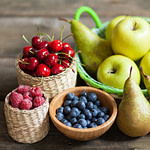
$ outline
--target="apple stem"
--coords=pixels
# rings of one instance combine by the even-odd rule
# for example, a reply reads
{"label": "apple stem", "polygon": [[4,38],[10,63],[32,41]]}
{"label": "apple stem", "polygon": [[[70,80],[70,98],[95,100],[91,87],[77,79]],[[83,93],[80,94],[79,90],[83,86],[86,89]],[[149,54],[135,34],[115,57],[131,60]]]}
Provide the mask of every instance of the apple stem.
{"label": "apple stem", "polygon": [[137,24],[137,22],[135,22],[134,25],[133,30],[136,30]]}

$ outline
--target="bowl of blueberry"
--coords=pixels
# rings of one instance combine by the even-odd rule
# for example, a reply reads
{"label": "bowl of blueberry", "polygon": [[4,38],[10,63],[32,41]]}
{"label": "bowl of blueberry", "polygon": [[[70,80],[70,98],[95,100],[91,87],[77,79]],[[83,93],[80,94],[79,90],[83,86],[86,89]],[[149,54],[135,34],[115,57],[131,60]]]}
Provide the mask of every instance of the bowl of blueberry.
{"label": "bowl of blueberry", "polygon": [[51,119],[56,128],[65,135],[70,138],[75,140],[82,141],[86,141],[90,140],[95,139],[102,135],[109,130],[109,129],[113,124],[116,118],[117,114],[117,105],[113,97],[107,93],[99,89],[87,86],[81,86],[79,87],[71,88],[64,91],[55,96],[52,100],[50,104],[49,111]]}

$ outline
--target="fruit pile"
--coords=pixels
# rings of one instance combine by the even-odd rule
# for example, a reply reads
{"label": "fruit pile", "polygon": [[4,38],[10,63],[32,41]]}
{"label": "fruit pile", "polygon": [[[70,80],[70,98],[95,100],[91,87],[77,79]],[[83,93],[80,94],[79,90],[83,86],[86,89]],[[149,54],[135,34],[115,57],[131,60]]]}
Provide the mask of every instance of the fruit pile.
{"label": "fruit pile", "polygon": [[[60,40],[56,39],[55,40],[45,33],[41,33],[41,36],[34,36],[32,39],[32,44],[23,36],[26,42],[32,46],[25,46],[23,49],[23,56],[19,61],[19,65],[22,70],[26,73],[32,75],[30,76],[38,77],[42,77],[40,76],[46,77],[51,75],[55,75],[60,73],[64,71],[65,69],[69,67],[71,63],[74,58],[75,54],[74,50],[71,48],[70,44],[66,42],[61,42],[63,41],[62,38]],[[44,40],[43,41],[43,37],[48,37],[50,41]]]}
{"label": "fruit pile", "polygon": [[74,93],[71,93],[67,94],[66,99],[61,107],[59,107],[56,111],[56,115],[57,119],[66,125],[70,127],[78,128],[82,128],[84,129],[88,128],[92,128],[102,124],[106,122],[109,118],[109,109],[106,107],[102,106],[101,101],[97,99],[97,95],[94,93],[88,93],[85,91],[78,96],[75,96]]}
{"label": "fruit pile", "polygon": [[12,107],[21,109],[22,110],[30,110],[40,106],[44,104],[45,102],[45,97],[44,97],[40,88],[40,87],[36,86],[38,87],[33,87],[31,88],[30,86],[26,85],[19,85],[16,90],[17,91],[12,91],[9,97],[9,102]]}

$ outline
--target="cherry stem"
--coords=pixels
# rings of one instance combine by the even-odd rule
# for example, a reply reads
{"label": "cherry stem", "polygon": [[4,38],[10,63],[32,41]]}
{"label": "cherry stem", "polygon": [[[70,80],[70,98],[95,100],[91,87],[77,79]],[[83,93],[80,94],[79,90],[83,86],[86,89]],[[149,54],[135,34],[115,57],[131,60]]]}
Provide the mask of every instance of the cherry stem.
{"label": "cherry stem", "polygon": [[30,63],[22,61],[23,60],[17,59],[20,63],[25,64],[30,64]]}
{"label": "cherry stem", "polygon": [[34,85],[31,86],[33,87],[38,86],[42,84],[43,80],[43,76],[41,76],[41,80],[38,84]]}
{"label": "cherry stem", "polygon": [[54,39],[54,34],[52,34],[51,39],[52,42]]}
{"label": "cherry stem", "polygon": [[52,40],[52,38],[46,33],[40,32],[36,34],[39,35],[43,35],[47,37],[51,42]]}
{"label": "cherry stem", "polygon": [[23,34],[22,37],[26,42],[28,44],[31,46],[31,44]]}
{"label": "cherry stem", "polygon": [[72,22],[62,17],[57,18],[60,20],[66,21],[66,22],[70,23]]}
{"label": "cherry stem", "polygon": [[62,41],[62,37],[65,26],[64,25],[61,31],[61,34],[60,41]]}
{"label": "cherry stem", "polygon": [[68,35],[64,38],[61,40],[63,41],[69,37],[74,35],[72,34],[74,33],[72,33]]}

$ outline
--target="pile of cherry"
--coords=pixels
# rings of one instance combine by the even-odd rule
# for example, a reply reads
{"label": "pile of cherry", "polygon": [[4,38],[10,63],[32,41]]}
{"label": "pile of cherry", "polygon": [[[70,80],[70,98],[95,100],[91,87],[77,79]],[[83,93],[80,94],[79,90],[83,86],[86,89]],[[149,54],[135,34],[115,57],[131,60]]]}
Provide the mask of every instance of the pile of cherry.
{"label": "pile of cherry", "polygon": [[71,47],[69,43],[63,42],[62,41],[57,39],[49,41],[45,40],[44,40],[39,36],[34,36],[32,39],[32,41],[31,46],[25,46],[23,49],[23,56],[19,61],[19,65],[22,70],[26,73],[32,75],[30,76],[38,77],[42,77],[40,76],[46,77],[51,75],[55,75],[60,73],[64,71],[67,67],[69,67],[72,61],[73,61],[73,57],[75,56],[75,52],[74,51]]}

